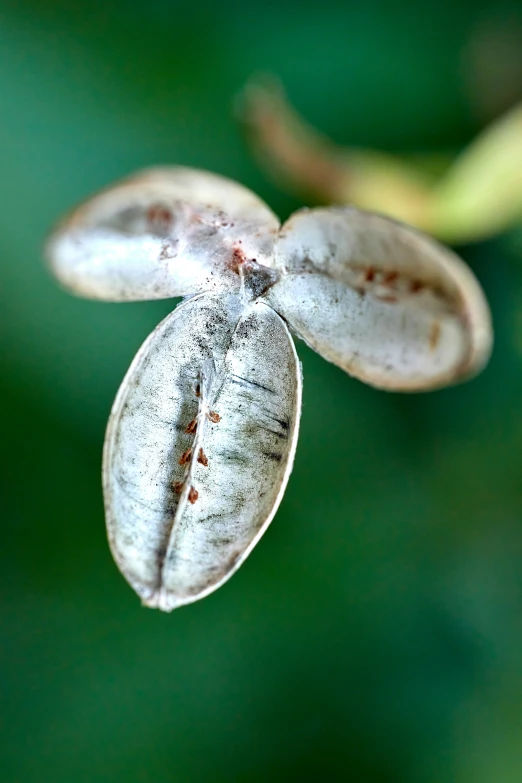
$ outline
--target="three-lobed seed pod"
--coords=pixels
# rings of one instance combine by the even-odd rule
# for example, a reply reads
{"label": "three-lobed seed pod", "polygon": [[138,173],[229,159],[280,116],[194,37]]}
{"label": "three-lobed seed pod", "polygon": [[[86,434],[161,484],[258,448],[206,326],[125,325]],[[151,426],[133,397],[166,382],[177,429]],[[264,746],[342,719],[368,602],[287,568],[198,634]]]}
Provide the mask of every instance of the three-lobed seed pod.
{"label": "three-lobed seed pod", "polygon": [[457,382],[478,373],[489,357],[492,340],[491,320],[484,296],[472,272],[455,254],[413,229],[385,217],[349,207],[321,208],[296,212],[282,227],[270,209],[247,188],[217,175],[181,167],[148,169],[91,198],[66,218],[49,239],[46,253],[55,276],[73,293],[110,302],[188,296],[148,337],[131,365],[113,405],[105,440],[103,478],[108,537],[115,561],[144,604],[168,611],[207,595],[229,578],[252,550],[275,514],[292,468],[301,410],[301,370],[288,327],[319,353],[355,377],[380,388],[403,391],[426,390]]}

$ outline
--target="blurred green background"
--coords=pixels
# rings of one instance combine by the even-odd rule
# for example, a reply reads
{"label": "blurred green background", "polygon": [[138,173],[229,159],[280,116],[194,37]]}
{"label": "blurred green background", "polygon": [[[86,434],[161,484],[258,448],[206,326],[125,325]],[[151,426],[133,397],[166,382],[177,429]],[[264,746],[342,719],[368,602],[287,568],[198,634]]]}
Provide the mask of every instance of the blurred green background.
{"label": "blurred green background", "polygon": [[269,531],[236,577],[208,599],[168,615],[143,608],[114,565],[106,543],[99,473],[105,422],[116,390],[135,351],[173,302],[113,305],[76,300],[61,292],[44,270],[41,248],[45,233],[62,212],[92,191],[145,164],[178,163],[211,169],[237,179],[258,191],[283,218],[301,204],[275,189],[251,160],[232,114],[233,98],[253,72],[271,70],[280,76],[298,110],[338,142],[404,152],[457,150],[499,111],[522,95],[522,5],[500,1],[413,0],[333,2],[179,3],[167,0],[0,0],[0,324],[1,376],[0,779],[3,783],[184,782],[344,780],[368,783],[521,783],[522,771],[522,254],[505,238],[461,249],[491,298],[496,332],[494,359],[480,378],[458,388],[417,396],[379,393],[353,380],[299,344],[305,383],[301,439],[288,491]]}

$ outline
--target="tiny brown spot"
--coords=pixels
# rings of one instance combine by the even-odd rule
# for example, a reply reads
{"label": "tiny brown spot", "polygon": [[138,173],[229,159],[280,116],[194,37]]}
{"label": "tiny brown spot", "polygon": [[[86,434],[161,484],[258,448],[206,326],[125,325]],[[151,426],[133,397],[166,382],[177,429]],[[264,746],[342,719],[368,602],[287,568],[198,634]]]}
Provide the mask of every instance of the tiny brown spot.
{"label": "tiny brown spot", "polygon": [[430,350],[433,351],[435,350],[439,342],[441,334],[441,325],[439,321],[434,321],[431,327],[429,337],[429,342]]}
{"label": "tiny brown spot", "polygon": [[375,270],[374,268],[370,266],[365,271],[365,280],[368,282],[372,282],[375,278]]}
{"label": "tiny brown spot", "polygon": [[150,207],[147,212],[147,220],[153,229],[167,230],[169,228],[172,221],[172,214],[168,208],[160,204],[157,204]]}
{"label": "tiny brown spot", "polygon": [[183,465],[190,461],[192,454],[192,448],[188,448],[188,449],[184,451],[179,460],[179,465]]}
{"label": "tiny brown spot", "polygon": [[213,423],[218,423],[221,419],[220,415],[216,412],[211,410],[208,414],[208,419]]}
{"label": "tiny brown spot", "polygon": [[201,395],[201,388],[200,383],[197,383],[195,389],[195,395],[198,399]]}
{"label": "tiny brown spot", "polygon": [[202,448],[200,447],[198,455],[197,461],[204,466],[208,466],[208,459],[204,453]]}
{"label": "tiny brown spot", "polygon": [[191,485],[188,495],[188,501],[192,504],[194,504],[198,498],[199,494],[197,490],[192,486]]}
{"label": "tiny brown spot", "polygon": [[410,284],[410,292],[413,293],[418,293],[423,290],[425,286],[424,287],[423,283],[418,280],[412,280]]}
{"label": "tiny brown spot", "polygon": [[388,295],[376,295],[376,298],[380,301],[386,303],[396,303],[398,302],[398,298],[396,296]]}
{"label": "tiny brown spot", "polygon": [[397,271],[390,271],[385,274],[384,279],[384,284],[389,285],[391,285],[396,282],[399,276]]}
{"label": "tiny brown spot", "polygon": [[186,434],[193,434],[196,432],[197,428],[197,420],[193,419],[187,426],[185,430]]}
{"label": "tiny brown spot", "polygon": [[172,484],[174,492],[179,495],[182,491],[183,487],[183,482],[173,482]]}
{"label": "tiny brown spot", "polygon": [[229,268],[235,273],[239,274],[239,269],[241,265],[245,262],[245,256],[244,251],[240,248],[234,246],[232,253],[232,258],[229,263]]}

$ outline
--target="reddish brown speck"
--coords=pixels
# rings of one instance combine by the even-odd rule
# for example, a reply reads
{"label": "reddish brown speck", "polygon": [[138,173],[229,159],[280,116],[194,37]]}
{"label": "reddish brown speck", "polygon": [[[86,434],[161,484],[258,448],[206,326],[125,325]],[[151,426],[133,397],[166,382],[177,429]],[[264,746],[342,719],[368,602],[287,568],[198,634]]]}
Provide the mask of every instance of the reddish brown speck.
{"label": "reddish brown speck", "polygon": [[244,253],[242,249],[238,247],[234,247],[232,253],[232,257],[228,265],[231,270],[239,275],[239,269],[241,265],[245,262],[245,257]]}
{"label": "reddish brown speck", "polygon": [[367,282],[371,282],[374,280],[375,276],[375,271],[373,267],[369,267],[365,272],[365,279]]}
{"label": "reddish brown speck", "polygon": [[192,486],[191,485],[188,495],[188,499],[191,504],[194,504],[198,498],[199,494],[197,490]]}
{"label": "reddish brown speck", "polygon": [[441,334],[441,327],[440,322],[434,321],[431,327],[429,337],[429,342],[430,350],[433,351],[435,350],[439,342]]}
{"label": "reddish brown speck", "polygon": [[218,423],[221,419],[220,415],[216,412],[211,410],[208,414],[208,419],[213,423]]}
{"label": "reddish brown speck", "polygon": [[187,426],[185,430],[186,434],[193,434],[196,432],[197,426],[197,420],[193,419]]}
{"label": "reddish brown speck", "polygon": [[184,451],[179,460],[179,465],[183,465],[190,461],[192,454],[192,448],[188,448],[188,449]]}
{"label": "reddish brown speck", "polygon": [[170,225],[172,221],[172,215],[169,209],[159,204],[157,204],[150,207],[147,212],[147,221],[151,224],[153,228],[159,228],[163,230],[167,229]]}
{"label": "reddish brown speck", "polygon": [[376,295],[376,297],[379,301],[387,303],[397,303],[398,300],[397,297],[390,295]]}
{"label": "reddish brown speck", "polygon": [[198,399],[201,395],[201,388],[199,383],[197,383],[195,389],[195,395]]}
{"label": "reddish brown speck", "polygon": [[200,447],[198,455],[197,461],[204,466],[208,466],[208,459],[204,453],[202,448]]}
{"label": "reddish brown speck", "polygon": [[387,273],[386,272],[384,279],[384,284],[389,285],[390,285],[397,281],[397,280],[399,276],[397,271],[391,271]]}
{"label": "reddish brown speck", "polygon": [[423,283],[417,280],[413,280],[410,284],[410,292],[413,293],[417,293],[424,289],[424,287]]}
{"label": "reddish brown speck", "polygon": [[176,494],[180,494],[182,492],[183,486],[183,482],[173,482],[172,486],[173,486],[174,491]]}

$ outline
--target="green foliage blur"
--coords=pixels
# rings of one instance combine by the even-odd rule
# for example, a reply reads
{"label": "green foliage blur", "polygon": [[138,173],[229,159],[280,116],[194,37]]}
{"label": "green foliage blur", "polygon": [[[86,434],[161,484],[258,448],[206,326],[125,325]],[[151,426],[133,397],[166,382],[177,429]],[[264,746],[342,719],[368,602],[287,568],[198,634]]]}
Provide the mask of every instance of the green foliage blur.
{"label": "green foliage blur", "polygon": [[468,143],[489,118],[509,80],[509,101],[522,97],[522,74],[516,46],[498,43],[500,28],[516,36],[522,25],[522,6],[497,0],[386,0],[188,3],[160,0],[0,0],[0,329],[1,371],[0,782],[5,783],[199,783],[341,781],[367,783],[521,783],[522,767],[522,258],[505,239],[458,249],[477,273],[491,302],[497,338],[492,362],[480,378],[450,390],[416,396],[380,393],[362,385],[299,344],[304,370],[304,411],[296,463],[285,498],[268,533],[234,578],[210,598],[167,615],[143,608],[112,562],[106,541],[99,474],[105,423],[120,380],[139,345],[173,302],[110,305],[77,300],[60,291],[42,265],[42,242],[50,226],[66,210],[88,194],[143,165],[175,162],[210,169],[239,180],[256,190],[283,217],[301,205],[271,186],[250,158],[233,115],[233,98],[256,70],[278,73],[301,113],[339,143],[412,153],[453,151]]}

